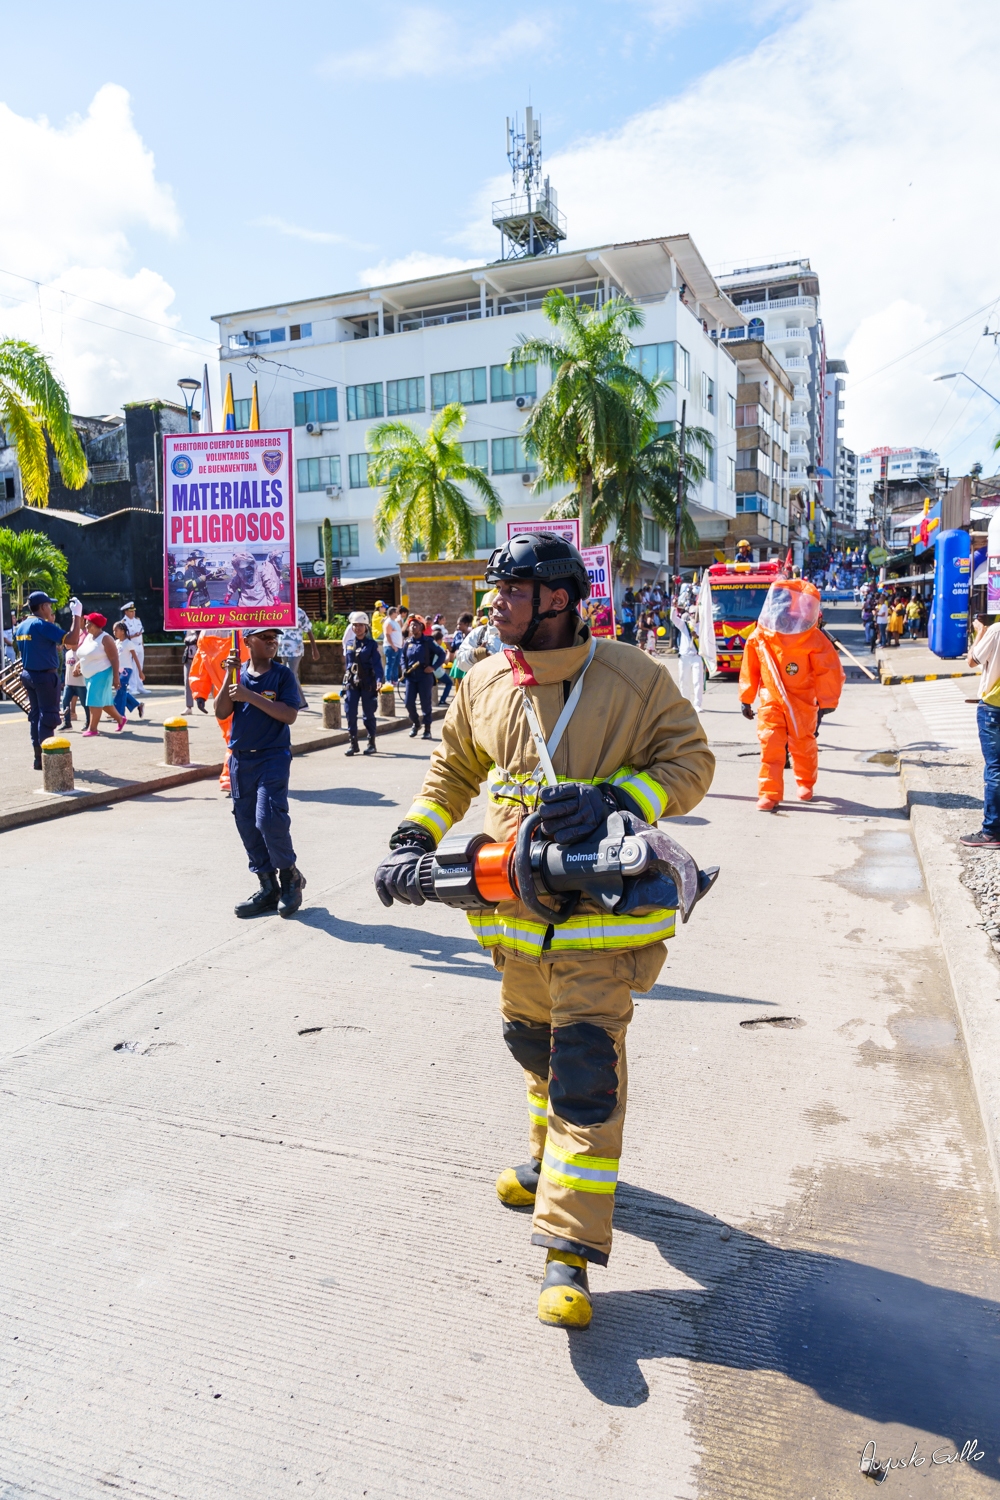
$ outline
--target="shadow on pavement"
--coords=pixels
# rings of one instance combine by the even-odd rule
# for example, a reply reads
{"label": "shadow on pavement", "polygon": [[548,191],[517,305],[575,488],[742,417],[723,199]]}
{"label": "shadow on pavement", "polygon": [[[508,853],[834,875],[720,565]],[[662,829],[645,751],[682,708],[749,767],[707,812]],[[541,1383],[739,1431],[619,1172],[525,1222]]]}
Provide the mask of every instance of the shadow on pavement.
{"label": "shadow on pavement", "polygon": [[662,1195],[622,1183],[614,1215],[617,1230],[652,1242],[666,1261],[707,1288],[702,1290],[596,1293],[592,1328],[568,1340],[575,1373],[600,1401],[633,1408],[649,1396],[638,1360],[681,1358],[737,1370],[775,1371],[814,1391],[825,1402],[878,1423],[895,1423],[936,1435],[956,1449],[973,1436],[988,1457],[974,1469],[984,1479],[1000,1475],[1000,1413],[995,1396],[1000,1380],[1000,1304],[827,1253],[782,1249],[754,1235],[733,1229],[727,1242],[720,1241],[721,1221]]}
{"label": "shadow on pavement", "polygon": [[910,805],[928,806],[948,810],[967,810],[981,813],[983,809],[983,799],[970,794],[953,792],[922,790],[912,790],[909,794]]}
{"label": "shadow on pavement", "polygon": [[387,808],[397,806],[398,803],[379,792],[355,787],[334,787],[310,790],[289,790],[289,800],[296,800],[345,805]]}
{"label": "shadow on pavement", "polygon": [[777,1004],[777,1002],[736,995],[718,993],[691,988],[679,987],[657,984],[645,993],[636,992],[635,999],[650,999],[670,1001],[739,1004],[759,1007]]}
{"label": "shadow on pavement", "polygon": [[341,941],[371,947],[380,946],[395,952],[421,956],[430,961],[414,968],[450,973],[460,972],[474,977],[499,981],[500,976],[472,936],[461,939],[420,932],[409,928],[354,922],[336,916],[323,906],[301,910],[299,917],[300,924],[320,930]]}

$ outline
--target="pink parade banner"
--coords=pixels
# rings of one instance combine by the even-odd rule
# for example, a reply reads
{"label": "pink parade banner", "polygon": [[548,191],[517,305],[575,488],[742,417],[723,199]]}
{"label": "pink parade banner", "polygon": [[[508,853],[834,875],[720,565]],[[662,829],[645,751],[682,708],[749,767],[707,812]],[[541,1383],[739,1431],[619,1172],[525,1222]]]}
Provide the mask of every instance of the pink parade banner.
{"label": "pink parade banner", "polygon": [[580,543],[580,525],[578,517],[553,520],[535,520],[527,522],[507,522],[507,542],[514,536],[531,532],[547,532],[563,538],[579,549]]}
{"label": "pink parade banner", "polygon": [[295,626],[297,616],[291,430],[165,435],[163,455],[164,570],[164,625],[167,630],[216,627],[228,630],[252,625]]}
{"label": "pink parade banner", "polygon": [[612,570],[609,544],[580,549],[590,579],[591,593],[589,598],[584,604],[584,614],[595,637],[615,639],[617,634],[612,589]]}

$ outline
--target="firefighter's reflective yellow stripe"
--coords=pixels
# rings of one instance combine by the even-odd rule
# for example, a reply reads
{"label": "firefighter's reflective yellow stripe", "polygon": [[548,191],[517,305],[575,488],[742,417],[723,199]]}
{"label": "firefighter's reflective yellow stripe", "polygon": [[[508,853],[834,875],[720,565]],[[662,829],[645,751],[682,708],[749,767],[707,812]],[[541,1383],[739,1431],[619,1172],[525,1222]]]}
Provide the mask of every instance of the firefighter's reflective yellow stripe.
{"label": "firefighter's reflective yellow stripe", "polygon": [[[543,954],[554,957],[575,951],[601,951],[643,947],[672,937],[675,932],[676,912],[668,909],[659,909],[645,915],[585,914],[571,917],[564,923],[548,927],[521,916],[508,916],[499,911],[467,913],[469,920],[480,943],[486,948],[498,946],[532,959],[539,959]],[[544,948],[546,935],[551,929],[551,941]]]}
{"label": "firefighter's reflective yellow stripe", "polygon": [[547,1122],[547,1099],[529,1091],[527,1094],[528,1110],[533,1119],[543,1122]]}
{"label": "firefighter's reflective yellow stripe", "polygon": [[607,1158],[569,1153],[556,1146],[549,1141],[546,1145],[541,1170],[548,1180],[562,1187],[592,1193],[613,1194],[616,1188],[620,1159]]}
{"label": "firefighter's reflective yellow stripe", "polygon": [[620,788],[628,794],[640,808],[646,821],[654,825],[663,814],[668,800],[667,794],[659,783],[645,772],[636,772],[627,767],[623,768],[610,778],[611,784]]}
{"label": "firefighter's reflective yellow stripe", "polygon": [[[544,772],[540,766],[530,773],[511,773],[493,764],[487,776],[487,788],[490,800],[496,804],[511,803],[533,809],[537,801],[540,788],[545,784]],[[559,782],[573,782],[590,785],[601,785],[604,778],[577,778],[557,776]]]}
{"label": "firefighter's reflective yellow stripe", "polygon": [[417,797],[405,816],[405,820],[419,824],[429,832],[437,843],[449,830],[454,820],[446,808],[426,798]]}

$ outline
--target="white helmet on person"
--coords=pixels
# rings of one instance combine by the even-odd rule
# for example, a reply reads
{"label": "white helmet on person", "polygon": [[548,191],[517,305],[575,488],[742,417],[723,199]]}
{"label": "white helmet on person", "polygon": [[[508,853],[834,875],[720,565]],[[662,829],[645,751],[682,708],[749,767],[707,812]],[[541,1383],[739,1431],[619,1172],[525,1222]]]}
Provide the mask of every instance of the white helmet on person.
{"label": "white helmet on person", "polygon": [[349,624],[353,626],[360,625],[368,626],[370,623],[369,616],[364,611],[353,611],[349,617]]}

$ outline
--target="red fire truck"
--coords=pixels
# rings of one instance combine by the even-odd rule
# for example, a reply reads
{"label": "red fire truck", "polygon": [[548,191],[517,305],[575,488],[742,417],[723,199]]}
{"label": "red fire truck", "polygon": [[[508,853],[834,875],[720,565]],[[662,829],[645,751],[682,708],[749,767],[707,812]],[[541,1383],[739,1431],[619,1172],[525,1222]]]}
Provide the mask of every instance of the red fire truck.
{"label": "red fire truck", "polygon": [[769,588],[777,576],[783,572],[782,564],[776,561],[752,563],[733,562],[713,565],[707,570],[712,594],[718,673],[739,674],[745,642],[756,623]]}

